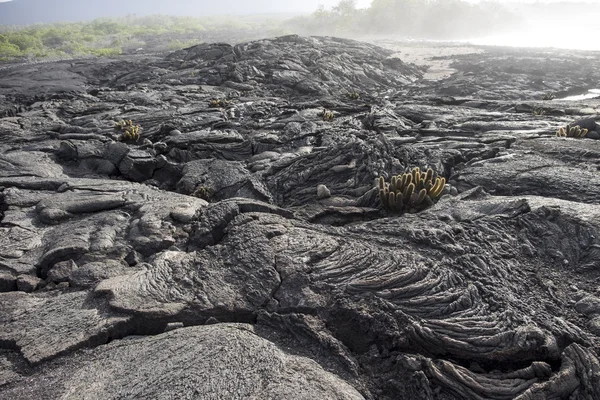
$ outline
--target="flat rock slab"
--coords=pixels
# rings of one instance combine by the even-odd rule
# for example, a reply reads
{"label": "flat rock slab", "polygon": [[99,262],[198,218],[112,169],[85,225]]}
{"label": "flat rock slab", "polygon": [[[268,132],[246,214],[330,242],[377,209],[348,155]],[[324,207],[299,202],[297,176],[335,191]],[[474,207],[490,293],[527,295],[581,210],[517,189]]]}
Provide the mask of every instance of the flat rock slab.
{"label": "flat rock slab", "polygon": [[118,317],[103,315],[102,311],[90,306],[86,301],[87,295],[83,292],[70,293],[61,295],[41,294],[33,295],[19,292],[1,294],[0,316],[3,328],[0,332],[0,342],[8,344],[19,351],[28,362],[35,365],[82,347],[104,343],[112,336],[122,336],[127,330],[125,326],[130,318],[124,316]]}
{"label": "flat rock slab", "polygon": [[68,362],[54,365],[33,375],[34,380],[43,380],[49,384],[45,388],[29,386],[25,381],[16,381],[2,392],[10,398],[33,399],[59,398],[68,399],[90,399],[151,398],[156,399],[189,398],[217,399],[225,396],[229,398],[279,398],[357,400],[365,398],[349,384],[310,359],[288,354],[270,342],[255,334],[251,325],[239,324],[220,324],[211,326],[184,328],[153,337],[133,337],[70,356]]}

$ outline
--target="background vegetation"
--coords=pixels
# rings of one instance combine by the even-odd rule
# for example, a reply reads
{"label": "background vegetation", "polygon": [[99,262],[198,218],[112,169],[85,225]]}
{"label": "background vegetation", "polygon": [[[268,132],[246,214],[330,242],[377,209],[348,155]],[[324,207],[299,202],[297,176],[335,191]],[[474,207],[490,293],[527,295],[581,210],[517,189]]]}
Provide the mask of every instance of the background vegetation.
{"label": "background vegetation", "polygon": [[507,31],[521,24],[520,18],[509,9],[493,1],[484,1],[476,4],[472,4],[462,0],[373,0],[370,9],[356,9],[356,0],[342,0],[329,11],[321,7],[311,15],[298,17],[288,21],[287,27],[295,32],[338,36],[393,35],[424,39],[463,39]]}
{"label": "background vegetation", "polygon": [[65,58],[88,55],[97,56],[110,56],[139,51],[149,52],[173,50],[191,46],[204,41],[217,41],[248,40],[259,37],[274,36],[287,33],[280,26],[284,19],[264,16],[213,17],[194,18],[190,17],[154,16],[144,17],[130,16],[118,19],[99,19],[89,22],[74,23],[44,24],[21,27],[0,26],[0,59],[7,60],[18,58]]}
{"label": "background vegetation", "polygon": [[342,0],[330,10],[321,7],[312,14],[293,18],[268,16],[206,17],[201,18],[158,16],[142,17],[130,16],[118,19],[98,19],[91,22],[38,25],[23,27],[0,27],[0,59],[5,60],[28,58],[64,58],[86,56],[110,56],[138,51],[151,52],[173,50],[204,42],[237,42],[292,33],[308,35],[332,35],[357,38],[376,35],[434,39],[452,39],[469,38],[509,30],[519,24],[519,18],[506,8],[492,1],[473,4],[460,0],[373,0],[371,7],[366,9],[357,9],[355,0]]}

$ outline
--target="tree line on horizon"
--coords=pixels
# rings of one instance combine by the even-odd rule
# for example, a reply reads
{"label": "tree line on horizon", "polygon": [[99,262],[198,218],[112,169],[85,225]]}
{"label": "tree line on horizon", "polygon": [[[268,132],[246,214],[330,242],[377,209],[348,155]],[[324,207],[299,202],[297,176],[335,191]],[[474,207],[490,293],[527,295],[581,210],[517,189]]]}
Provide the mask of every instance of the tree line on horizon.
{"label": "tree line on horizon", "polygon": [[203,35],[208,33],[218,37],[221,33],[224,38],[232,31],[255,35],[259,32],[263,32],[267,35],[276,35],[289,33],[279,28],[279,21],[251,16],[189,17],[157,15],[140,17],[132,15],[120,18],[101,18],[87,22],[44,24],[38,24],[27,26],[0,26],[0,60],[28,58],[71,58],[77,56],[111,56],[130,53],[142,48],[146,51],[163,51],[176,50],[201,43]]}
{"label": "tree line on horizon", "polygon": [[508,8],[494,1],[484,1],[474,4],[463,0],[373,0],[370,8],[358,9],[355,0],[342,0],[330,10],[322,6],[309,16],[300,16],[288,21],[288,27],[299,33],[317,35],[334,35],[358,37],[368,35],[393,35],[425,39],[463,39],[507,31],[516,27],[521,23],[520,17]]}
{"label": "tree line on horizon", "polygon": [[568,14],[566,10],[577,10],[584,15],[590,11],[590,5],[573,3],[531,4],[518,12],[493,0],[471,3],[464,0],[373,0],[370,8],[358,9],[355,0],[341,0],[329,10],[321,6],[311,14],[295,17],[249,16],[195,17],[157,16],[140,17],[133,15],[120,18],[101,18],[90,22],[41,24],[20,27],[0,26],[0,60],[31,58],[69,58],[86,55],[97,56],[110,56],[130,53],[141,47],[148,51],[175,50],[201,43],[203,39],[221,41],[233,40],[231,32],[237,32],[236,39],[242,41],[268,36],[277,36],[294,33],[305,35],[325,35],[355,38],[374,36],[443,40],[469,39],[516,30],[524,25],[525,17],[536,17],[544,19],[551,13],[563,16]]}

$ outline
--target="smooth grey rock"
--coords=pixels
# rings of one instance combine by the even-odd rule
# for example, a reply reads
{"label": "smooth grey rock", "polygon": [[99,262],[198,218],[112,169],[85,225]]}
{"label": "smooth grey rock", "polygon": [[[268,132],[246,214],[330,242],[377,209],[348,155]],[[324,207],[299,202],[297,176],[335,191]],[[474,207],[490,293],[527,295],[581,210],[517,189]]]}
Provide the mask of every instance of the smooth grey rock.
{"label": "smooth grey rock", "polygon": [[70,287],[70,283],[66,281],[55,284],[57,285],[56,286],[56,289],[59,290],[64,290]]}
{"label": "smooth grey rock", "polygon": [[174,330],[179,329],[184,327],[184,324],[180,322],[175,322],[177,323],[169,323],[165,328],[165,332],[168,332]]}
{"label": "smooth grey rock", "polygon": [[16,282],[18,290],[25,292],[30,293],[34,291],[39,287],[43,280],[35,276],[27,275],[19,275]]}
{"label": "smooth grey rock", "polygon": [[115,164],[108,160],[97,158],[87,158],[81,162],[80,167],[83,168],[88,169],[101,175],[111,176],[117,174],[118,170]]}
{"label": "smooth grey rock", "polygon": [[141,154],[132,157],[130,152],[118,165],[118,169],[123,176],[136,182],[142,182],[146,180],[151,179],[156,168],[156,161],[150,154]]}
{"label": "smooth grey rock", "polygon": [[62,282],[67,282],[70,278],[73,272],[77,270],[78,268],[77,264],[72,260],[65,261],[59,262],[52,266],[48,272],[48,280],[58,284]]}
{"label": "smooth grey rock", "polygon": [[60,142],[60,146],[57,152],[57,156],[62,159],[65,160],[76,160],[78,155],[77,149],[73,143],[66,141]]}
{"label": "smooth grey rock", "polygon": [[600,336],[600,316],[596,316],[589,321],[588,326],[588,327],[592,333],[593,333]]}
{"label": "smooth grey rock", "polygon": [[600,139],[600,133],[597,131],[589,131],[586,135],[585,137],[589,139],[593,139],[597,140]]}
{"label": "smooth grey rock", "polygon": [[103,154],[103,157],[110,162],[115,165],[119,165],[121,162],[127,155],[130,151],[130,149],[125,143],[119,142],[111,142],[106,145],[105,150]]}
{"label": "smooth grey rock", "polygon": [[578,126],[582,129],[586,129],[591,132],[592,131],[596,131],[600,130],[600,125],[596,122],[596,118],[583,118],[575,121],[569,124],[568,126],[572,127],[573,126]]}
{"label": "smooth grey rock", "polygon": [[321,184],[317,186],[317,199],[323,199],[328,198],[332,195],[326,185]]}
{"label": "smooth grey rock", "polygon": [[163,166],[161,166],[160,158],[156,157],[159,161],[157,164],[157,169],[154,171],[153,178],[159,182],[161,189],[168,190],[174,190],[178,181],[180,180],[182,176],[181,172],[184,167],[174,162],[169,161]]}
{"label": "smooth grey rock", "polygon": [[125,261],[109,260],[102,262],[93,262],[87,263],[72,271],[69,275],[68,280],[71,286],[76,287],[91,287],[106,279],[118,276],[130,274],[136,272],[136,269],[132,269]]}
{"label": "smooth grey rock", "polygon": [[196,209],[192,207],[177,207],[172,210],[170,214],[172,218],[176,221],[185,223],[188,222],[192,221],[194,216],[196,212]]}
{"label": "smooth grey rock", "polygon": [[578,312],[583,314],[589,317],[600,316],[600,298],[593,296],[587,296],[582,299],[576,303],[575,308]]}
{"label": "smooth grey rock", "polygon": [[76,215],[114,209],[126,205],[127,201],[125,197],[121,195],[108,192],[101,195],[97,192],[75,191],[70,191],[47,197],[38,202],[35,209],[41,222],[48,224],[53,225],[72,218]]}
{"label": "smooth grey rock", "polygon": [[43,281],[47,283],[41,285],[43,286],[40,289],[41,292],[48,292],[56,290],[58,285],[54,282],[50,281],[49,282]]}

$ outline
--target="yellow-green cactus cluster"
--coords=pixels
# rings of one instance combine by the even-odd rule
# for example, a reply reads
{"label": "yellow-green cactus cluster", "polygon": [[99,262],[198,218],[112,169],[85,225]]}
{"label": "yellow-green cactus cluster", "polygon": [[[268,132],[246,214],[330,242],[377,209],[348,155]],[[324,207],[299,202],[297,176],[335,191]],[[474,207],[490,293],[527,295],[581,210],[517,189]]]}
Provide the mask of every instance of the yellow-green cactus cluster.
{"label": "yellow-green cactus cluster", "polygon": [[353,100],[358,100],[360,98],[360,94],[356,91],[351,91],[353,92],[348,93],[348,97]]}
{"label": "yellow-green cactus cluster", "polygon": [[134,125],[132,120],[122,120],[119,122],[115,123],[114,129],[124,132],[122,137],[126,141],[131,141],[135,142],[139,141],[140,137],[140,133],[142,129],[140,125]]}
{"label": "yellow-green cactus cluster", "polygon": [[534,109],[533,107],[532,114],[534,116],[543,116],[547,113],[546,112],[543,108],[539,108],[535,107]]}
{"label": "yellow-green cactus cluster", "polygon": [[321,116],[323,120],[324,121],[328,122],[333,121],[333,120],[335,117],[334,113],[331,111],[326,109],[322,111]]}
{"label": "yellow-green cactus cluster", "polygon": [[557,97],[556,96],[554,93],[547,93],[542,96],[542,100],[546,101],[553,100]]}
{"label": "yellow-green cactus cluster", "polygon": [[565,137],[582,138],[586,136],[588,132],[588,130],[584,128],[585,129],[581,129],[577,124],[577,126],[562,128],[562,127],[556,132],[556,136],[561,137]]}
{"label": "yellow-green cactus cluster", "polygon": [[434,204],[438,199],[444,190],[446,182],[446,178],[437,176],[430,167],[425,172],[421,172],[420,168],[416,167],[409,172],[392,177],[389,183],[381,176],[378,183],[380,201],[384,208],[390,211],[399,213],[408,212],[416,212],[424,209]]}
{"label": "yellow-green cactus cluster", "polygon": [[226,99],[213,99],[209,101],[209,106],[215,108],[225,108],[231,105],[232,102]]}

